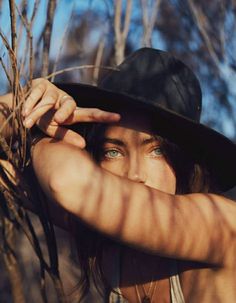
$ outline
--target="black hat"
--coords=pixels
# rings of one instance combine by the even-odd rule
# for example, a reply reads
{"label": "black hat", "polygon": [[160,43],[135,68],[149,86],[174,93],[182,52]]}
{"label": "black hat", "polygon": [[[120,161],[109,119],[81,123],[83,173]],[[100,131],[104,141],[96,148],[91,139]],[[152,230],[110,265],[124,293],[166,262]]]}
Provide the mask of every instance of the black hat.
{"label": "black hat", "polygon": [[117,112],[122,111],[126,108],[134,109],[138,108],[149,113],[151,122],[157,134],[167,138],[183,148],[194,157],[196,161],[204,162],[208,169],[210,175],[216,182],[220,190],[225,191],[236,185],[236,145],[224,136],[200,123],[201,103],[202,94],[199,82],[193,72],[182,62],[174,57],[170,53],[150,48],[142,48],[133,53],[116,68],[109,73],[97,87],[89,85],[74,83],[69,83],[57,84],[58,87],[65,91],[75,99],[79,107],[97,107],[106,110]]}

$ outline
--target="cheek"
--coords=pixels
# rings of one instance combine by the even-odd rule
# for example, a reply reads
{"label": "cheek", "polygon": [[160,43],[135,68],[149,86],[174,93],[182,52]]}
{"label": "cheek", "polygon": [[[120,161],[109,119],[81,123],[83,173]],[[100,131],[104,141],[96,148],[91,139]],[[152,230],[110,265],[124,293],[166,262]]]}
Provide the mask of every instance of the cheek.
{"label": "cheek", "polygon": [[122,164],[121,161],[104,161],[100,162],[100,167],[101,167],[106,170],[118,176],[124,176],[124,169]]}
{"label": "cheek", "polygon": [[174,194],[175,194],[176,190],[176,178],[173,170],[163,158],[162,160],[158,161],[150,161],[148,164],[147,168],[147,172],[146,185],[150,186],[151,187],[162,191],[167,193]]}

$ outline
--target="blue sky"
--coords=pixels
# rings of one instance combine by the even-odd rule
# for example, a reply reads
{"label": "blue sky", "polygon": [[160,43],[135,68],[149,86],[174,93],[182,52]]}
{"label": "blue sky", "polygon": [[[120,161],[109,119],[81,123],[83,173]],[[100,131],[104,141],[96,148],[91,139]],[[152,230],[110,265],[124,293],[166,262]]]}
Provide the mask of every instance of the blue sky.
{"label": "blue sky", "polygon": [[[63,35],[70,21],[72,10],[79,12],[81,14],[88,9],[88,7],[95,9],[97,13],[102,12],[100,13],[112,14],[113,0],[58,0],[58,4],[54,21],[50,53],[50,57],[56,57],[61,46]],[[202,83],[203,92],[205,101],[203,105],[203,121],[208,119],[211,115],[217,117],[219,108],[214,106],[214,101],[208,93],[207,87]],[[47,0],[41,0],[37,15],[33,29],[33,34],[36,41],[39,36],[42,27],[46,20],[46,8]],[[7,0],[3,0],[2,10],[0,13],[0,27],[1,29],[9,39],[10,28],[10,24],[8,2]],[[225,113],[221,113],[221,116],[224,121],[222,130],[228,137],[235,137],[236,133],[231,120],[224,118]],[[232,76],[232,72],[223,65],[222,71],[226,80],[228,81],[230,89],[236,94],[235,84],[236,78],[235,72]],[[129,35],[130,40],[135,47],[136,48],[140,47],[140,42],[141,32],[140,28],[133,28]],[[153,38],[153,47],[163,49],[165,49],[165,44],[158,32],[155,32]],[[0,87],[0,95],[6,91],[6,79],[1,71],[0,79],[2,84]],[[0,41],[0,55],[4,60],[7,65],[7,56],[5,50]],[[25,53],[25,40],[22,36],[21,42],[22,46],[19,52],[19,56]],[[92,37],[93,42],[99,39],[99,34],[96,28],[93,32]],[[140,13],[138,7],[133,6],[132,18],[134,18]],[[29,15],[31,15],[34,1],[28,1],[29,11]],[[20,0],[16,0],[16,2],[19,6]],[[236,116],[236,105],[234,108]]]}

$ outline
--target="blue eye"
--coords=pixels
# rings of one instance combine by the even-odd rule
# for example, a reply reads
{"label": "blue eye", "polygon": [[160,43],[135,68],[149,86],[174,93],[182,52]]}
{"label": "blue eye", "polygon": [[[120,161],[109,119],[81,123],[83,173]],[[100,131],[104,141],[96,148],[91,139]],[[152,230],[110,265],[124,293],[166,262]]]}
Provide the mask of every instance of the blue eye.
{"label": "blue eye", "polygon": [[162,151],[160,147],[157,147],[153,149],[151,153],[151,154],[155,156],[159,156],[162,155]]}
{"label": "blue eye", "polygon": [[110,149],[112,150],[106,150],[104,153],[104,157],[107,158],[111,159],[116,158],[121,156],[121,153],[118,151],[114,149]]}

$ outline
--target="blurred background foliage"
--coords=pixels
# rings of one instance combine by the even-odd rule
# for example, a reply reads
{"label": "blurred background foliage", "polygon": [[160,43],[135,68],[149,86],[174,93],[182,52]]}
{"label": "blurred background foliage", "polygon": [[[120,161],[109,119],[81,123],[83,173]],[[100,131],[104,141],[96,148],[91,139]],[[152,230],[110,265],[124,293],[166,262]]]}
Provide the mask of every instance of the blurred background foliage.
{"label": "blurred background foliage", "polygon": [[[14,50],[17,61],[21,84],[29,83],[32,77],[47,77],[55,81],[66,81],[90,83],[96,85],[99,78],[106,72],[106,68],[118,64],[131,52],[141,47],[152,47],[170,51],[190,66],[196,73],[201,83],[203,94],[203,109],[202,122],[216,129],[236,142],[236,0],[230,0],[51,0],[0,0],[0,82],[0,95],[11,89],[12,84],[10,79],[14,76],[11,57],[5,43],[4,38],[8,41],[10,45],[16,43]],[[18,269],[23,290],[21,294],[12,294],[12,284],[7,279],[7,270],[2,270],[0,284],[0,302],[47,302],[40,291],[40,280],[35,277],[38,270],[37,260],[25,237],[19,233],[10,233],[12,246],[17,247],[16,254],[17,258],[20,262]],[[59,245],[59,258],[62,277],[66,294],[70,294],[79,277],[79,273],[74,264],[75,260],[71,256],[70,242],[67,234],[57,229],[56,234]],[[36,216],[30,215],[35,227],[37,236],[42,246],[42,252],[46,251],[44,236],[45,231],[39,225]],[[58,297],[51,291],[52,287],[49,282],[46,291],[48,295],[48,302],[58,302]],[[15,35],[12,35],[11,18],[10,17],[13,8],[16,16],[16,24]],[[0,259],[0,267],[4,268],[7,262],[4,258]],[[69,302],[76,302],[76,295],[69,296]],[[86,302],[94,302],[89,297]]]}
{"label": "blurred background foliage", "polygon": [[[129,0],[63,0],[53,1],[55,3],[50,18],[48,14],[48,3],[52,1],[42,0],[28,1],[15,1],[23,15],[32,16],[35,2],[37,2],[36,15],[32,27],[35,63],[34,70],[34,77],[49,74],[57,69],[62,69],[82,65],[97,65],[110,66],[116,64],[132,51],[143,46],[150,46],[170,51],[191,66],[200,79],[203,92],[203,114],[202,121],[236,141],[236,105],[235,98],[236,90],[235,86],[236,80],[236,34],[236,1],[232,0]],[[60,74],[53,80],[60,81],[80,81],[90,83],[96,83],[97,73],[89,67]],[[0,10],[1,30],[9,36],[10,28],[8,0],[2,0]],[[49,35],[49,68],[43,71],[43,63],[48,60],[43,53],[45,45],[45,28],[50,21],[52,25],[52,31]],[[26,40],[19,27],[18,32],[21,37],[18,56],[25,57],[25,45]],[[1,93],[6,89],[3,73],[1,73]],[[4,47],[0,45],[0,56],[6,61],[8,56],[4,56]]]}

